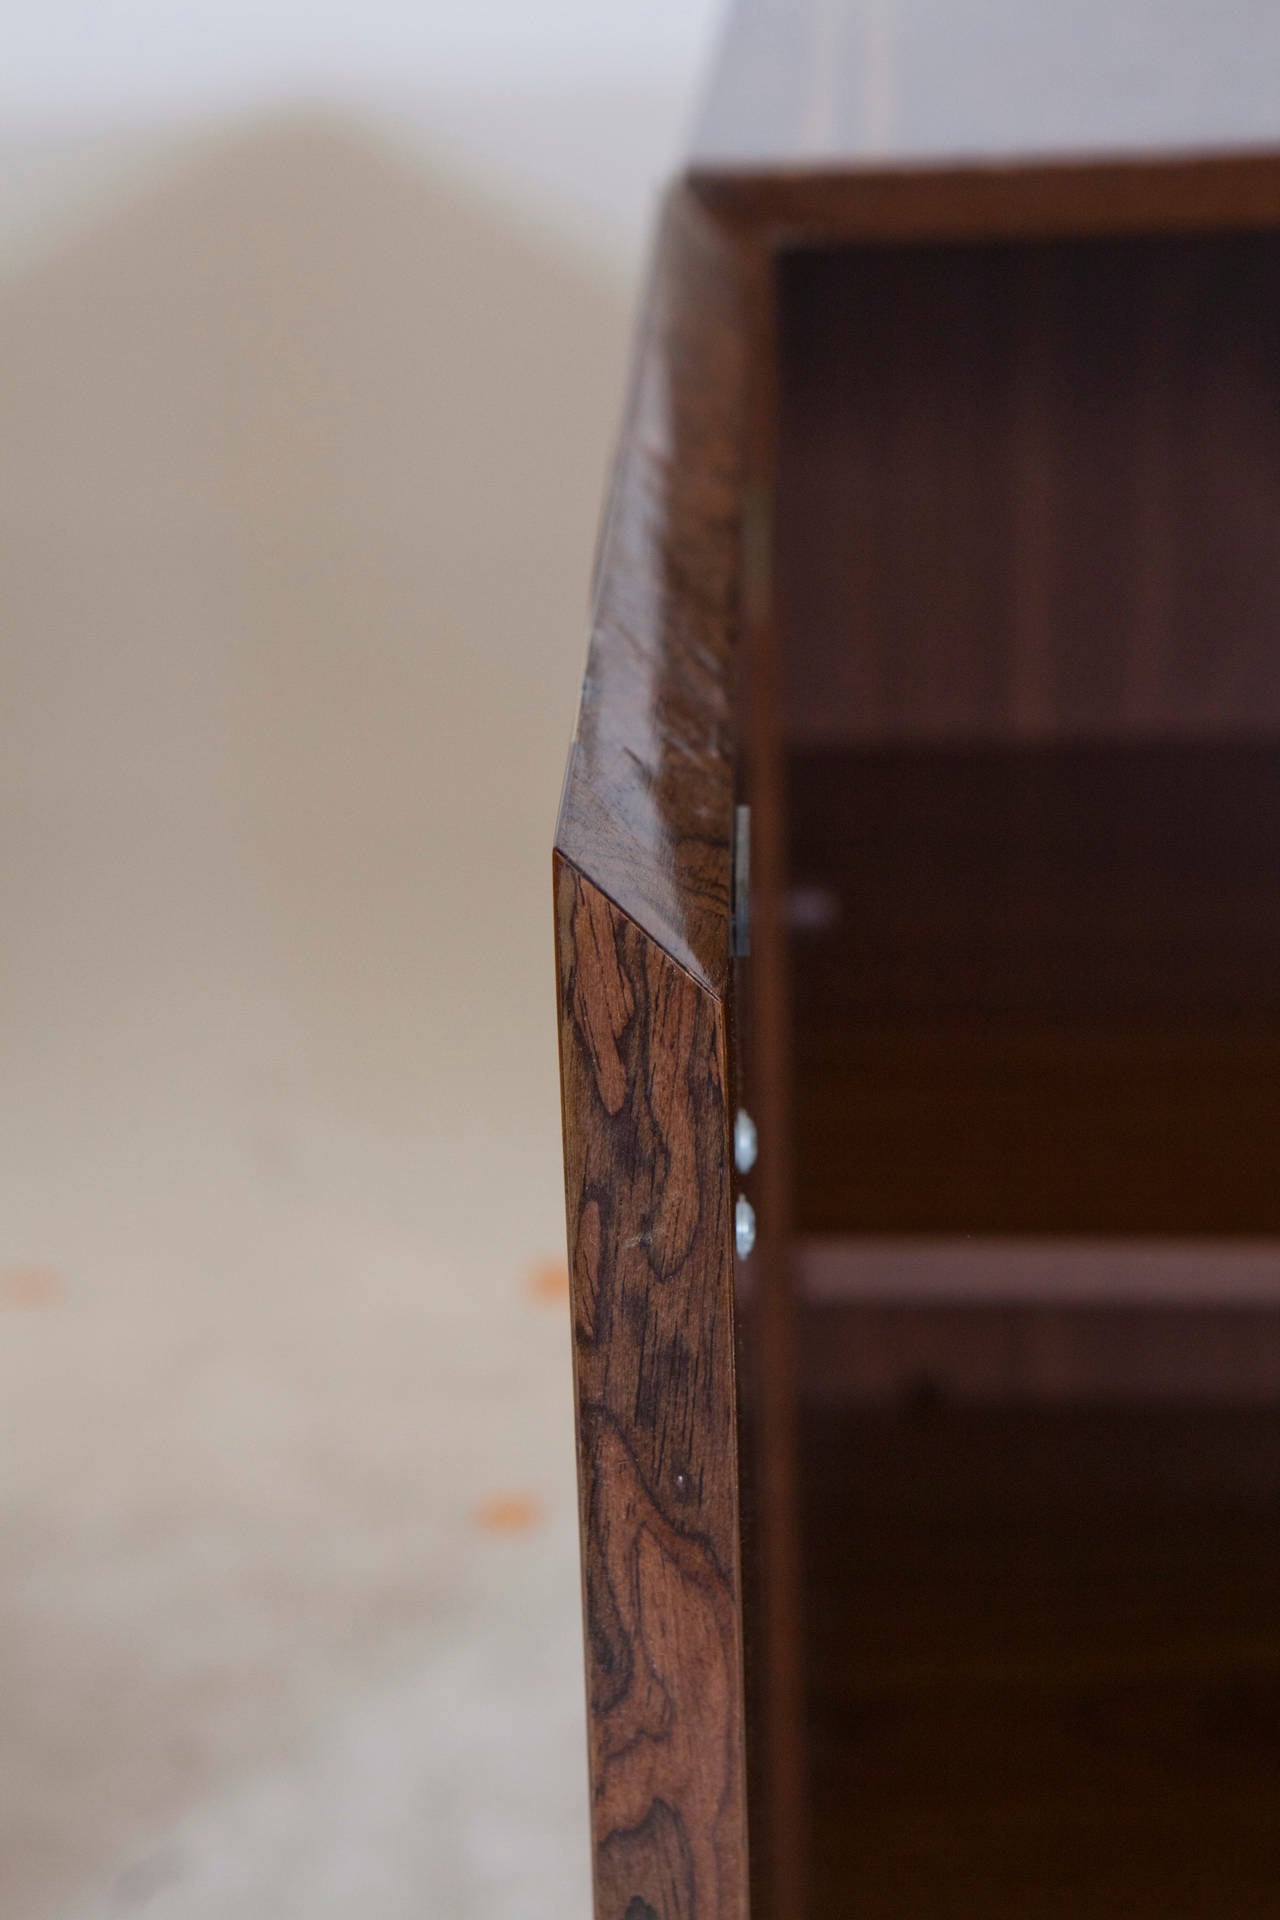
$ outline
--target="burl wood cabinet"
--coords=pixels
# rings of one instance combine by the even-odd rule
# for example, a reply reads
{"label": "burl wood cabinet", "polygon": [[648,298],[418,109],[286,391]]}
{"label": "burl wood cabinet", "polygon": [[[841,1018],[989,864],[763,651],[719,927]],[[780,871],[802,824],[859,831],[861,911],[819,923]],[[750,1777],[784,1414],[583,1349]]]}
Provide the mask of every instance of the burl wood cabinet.
{"label": "burl wood cabinet", "polygon": [[1280,8],[1164,1],[878,0],[759,4],[735,12],[690,167],[665,199],[599,552],[589,663],[557,835],[555,887],[580,1474],[597,1920],[1050,1920],[1280,1917]]}

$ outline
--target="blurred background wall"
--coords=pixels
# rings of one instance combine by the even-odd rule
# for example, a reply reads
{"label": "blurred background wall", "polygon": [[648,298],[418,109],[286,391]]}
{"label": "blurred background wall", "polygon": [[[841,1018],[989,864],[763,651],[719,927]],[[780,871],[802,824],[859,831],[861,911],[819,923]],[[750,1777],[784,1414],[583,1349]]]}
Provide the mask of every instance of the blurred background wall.
{"label": "blurred background wall", "polygon": [[148,1914],[170,1920],[567,1920],[588,1910],[580,1632],[549,912],[549,845],[582,656],[594,522],[623,383],[630,306],[654,187],[675,158],[716,10],[707,3],[224,0],[214,9],[139,0],[54,0],[7,15],[0,75],[0,1912],[9,1920]]}

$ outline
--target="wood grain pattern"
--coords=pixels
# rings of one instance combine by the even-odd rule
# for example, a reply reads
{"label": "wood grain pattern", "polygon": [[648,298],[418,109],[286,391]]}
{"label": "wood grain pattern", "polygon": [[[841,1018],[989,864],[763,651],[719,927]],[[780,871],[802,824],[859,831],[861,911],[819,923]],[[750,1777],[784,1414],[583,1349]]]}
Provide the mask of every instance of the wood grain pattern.
{"label": "wood grain pattern", "polygon": [[632,388],[600,540],[587,670],[556,837],[556,846],[697,979],[723,998],[728,986],[730,854],[734,767],[733,713],[746,357],[737,256],[691,197],[677,189],[668,199],[657,243],[652,283],[640,324]]}
{"label": "wood grain pattern", "polygon": [[1195,1920],[1276,1913],[1280,1836],[1275,1814],[1280,1741],[1279,1539],[1273,1518],[1280,1491],[1280,1420],[1272,1397],[1250,1408],[1134,1397],[1125,1404],[1038,1406],[1024,1398],[974,1405],[926,1391],[886,1408],[832,1410],[811,1420],[804,1454],[815,1749],[814,1910],[826,1920],[1069,1920],[1123,1914],[1141,1920]]}
{"label": "wood grain pattern", "polygon": [[[930,731],[935,707],[970,731],[975,688],[1005,733],[1089,732],[1080,715],[1173,715],[1175,731],[1209,699],[1226,732],[1280,689],[1270,658],[1272,452],[1263,417],[1275,344],[1256,316],[1270,310],[1271,248],[1249,235],[1257,272],[1216,311],[1213,261],[1189,304],[1179,262],[1155,272],[1118,253],[1065,290],[1032,248],[993,275],[984,261],[885,262],[868,243],[1008,240],[1176,234],[1204,261],[1212,230],[1280,227],[1280,162],[1265,47],[1280,39],[1254,12],[1182,35],[1152,5],[1049,15],[1014,0],[979,0],[945,14],[923,0],[745,0],[690,170],[665,202],[599,556],[587,674],[557,834],[557,909],[568,1208],[573,1278],[598,1920],[790,1920],[801,1911],[799,1682],[789,1253],[794,1156],[804,1225],[809,1085],[791,1142],[792,1006],[809,991],[804,961],[788,989],[783,681],[776,650],[808,635],[835,641],[804,660],[823,738],[857,730],[827,723],[839,673],[861,673],[881,702],[872,733]],[[888,288],[869,335],[882,360],[841,372],[839,342],[820,366],[786,338],[796,275],[811,274],[816,322],[832,309],[823,275],[843,272],[851,305]],[[729,1118],[740,1099],[758,1111],[763,1160],[745,1183],[761,1214],[755,1266],[734,1263]],[[730,958],[731,812],[744,799],[756,806],[753,959]],[[813,487],[776,455],[778,378],[805,392]],[[972,475],[997,420],[1001,511]],[[1229,442],[1249,446],[1246,510],[1233,519]],[[1213,609],[1218,607],[1243,651],[1223,665]],[[868,619],[881,620],[880,652],[852,662]],[[837,1111],[849,1097],[849,1059],[829,1079]],[[899,1190],[913,1189],[915,1161],[893,1148]],[[848,246],[844,263],[797,261],[796,254]],[[1115,472],[1113,416],[1124,417],[1125,472]],[[859,459],[882,491],[842,485]],[[1232,511],[1204,516],[1198,481]],[[919,631],[919,673],[899,643]]]}
{"label": "wood grain pattern", "polygon": [[[750,962],[729,955],[733,805],[753,798],[757,773],[742,751],[740,716],[769,638],[753,626],[771,533],[759,423],[773,396],[760,344],[773,286],[765,257],[723,234],[687,190],[675,188],[664,207],[598,559],[589,658],[557,834],[562,989],[566,1178],[579,1366],[579,1418],[598,1915],[694,1914],[798,1913],[799,1685],[792,1601],[797,1570],[786,1506],[794,1497],[789,1286],[777,1260],[782,1222],[766,1219],[749,1278],[757,1311],[735,1312],[728,1135],[730,1112],[754,1098]],[[621,1646],[649,1679],[614,1693]],[[742,1579],[741,1518],[750,1512],[750,1579]],[[748,1660],[752,1702],[749,1755],[742,1701]],[[580,892],[574,913],[562,904],[568,874]],[[697,1074],[696,1128],[685,1109]]]}
{"label": "wood grain pattern", "polygon": [[1002,166],[939,165],[733,174],[693,168],[688,179],[699,200],[724,227],[776,248],[902,241],[936,242],[1197,232],[1275,227],[1280,221],[1280,160],[1273,140],[1268,150],[1238,155],[1155,155],[1118,160],[1101,156],[1081,161],[1040,161],[1031,156]]}
{"label": "wood grain pattern", "polygon": [[1273,79],[1280,62],[1280,15],[1249,0],[1074,0],[1067,8],[1016,0],[738,0],[731,12],[694,140],[698,165],[788,178],[814,167],[853,173],[866,166],[922,171],[967,161],[994,170],[1038,156],[1180,154],[1273,145],[1280,126]]}
{"label": "wood grain pattern", "polygon": [[730,1165],[723,1005],[569,863],[557,861],[557,918],[571,1281],[574,1317],[597,1920],[745,1920],[748,1902]]}
{"label": "wood grain pattern", "polygon": [[1239,0],[1211,9],[1198,4],[1116,6],[1097,0],[1056,8],[1013,0],[971,0],[953,7],[917,0],[736,0],[692,143],[689,179],[702,202],[723,224],[769,246],[1181,232],[1276,225],[1280,220],[1280,123],[1271,76],[1280,57],[1280,17]]}
{"label": "wood grain pattern", "polygon": [[883,247],[792,254],[782,265],[780,556],[791,727],[796,737],[858,740],[1251,733],[1280,722],[1275,610],[1280,600],[1280,435],[1280,234],[937,248]]}

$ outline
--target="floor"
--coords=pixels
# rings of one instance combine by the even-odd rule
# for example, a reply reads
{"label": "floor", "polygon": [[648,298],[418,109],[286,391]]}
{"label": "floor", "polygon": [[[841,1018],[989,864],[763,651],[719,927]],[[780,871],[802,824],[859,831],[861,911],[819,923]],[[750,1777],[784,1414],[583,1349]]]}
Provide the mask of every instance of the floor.
{"label": "floor", "polygon": [[298,115],[191,140],[0,281],[0,898],[0,1910],[6,1919],[565,1920],[588,1909],[580,1633],[550,940],[549,841],[582,655],[594,516],[627,350],[626,290],[396,144],[322,115]]}

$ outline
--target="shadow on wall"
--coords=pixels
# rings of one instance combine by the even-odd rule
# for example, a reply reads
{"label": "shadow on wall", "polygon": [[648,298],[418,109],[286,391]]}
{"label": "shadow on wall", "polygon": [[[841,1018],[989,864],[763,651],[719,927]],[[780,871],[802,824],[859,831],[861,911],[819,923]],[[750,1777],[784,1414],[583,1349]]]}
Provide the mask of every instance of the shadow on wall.
{"label": "shadow on wall", "polygon": [[[10,1434],[14,1530],[1,1582],[0,1910],[26,1920],[83,1912],[330,1912],[299,1862],[254,1884],[248,1852],[271,1847],[272,1801],[255,1804],[233,1893],[191,1889],[156,1836],[323,1742],[441,1637],[448,1513],[432,1461],[449,1459],[454,1507],[491,1482],[493,1412],[446,1395],[479,1353],[531,1456],[567,1464],[567,1437],[546,1438],[518,1397],[530,1336],[488,1312],[493,1295],[432,1305],[422,1284],[352,1295],[325,1277],[336,1240],[401,1220],[408,1272],[438,1243],[455,1275],[561,1245],[548,873],[552,823],[585,643],[590,548],[627,345],[622,297],[482,204],[343,123],[312,117],[250,127],[192,150],[181,167],[0,292],[0,573],[7,585],[0,705],[6,932],[0,968],[0,1075],[24,1097],[0,1133],[19,1233],[112,1245],[83,1309],[28,1341]],[[398,1858],[383,1806],[368,1821],[388,1915],[480,1913],[431,1862]],[[530,1619],[522,1659],[537,1664],[536,1593],[546,1588],[576,1643],[571,1495],[553,1568],[510,1603]],[[435,1818],[424,1790],[391,1745],[407,1829]],[[341,1827],[352,1797],[331,1773],[318,1797]],[[302,1119],[258,1128],[283,1085]],[[558,1372],[540,1419],[569,1417]],[[573,1767],[580,1766],[580,1697],[569,1701]]]}

